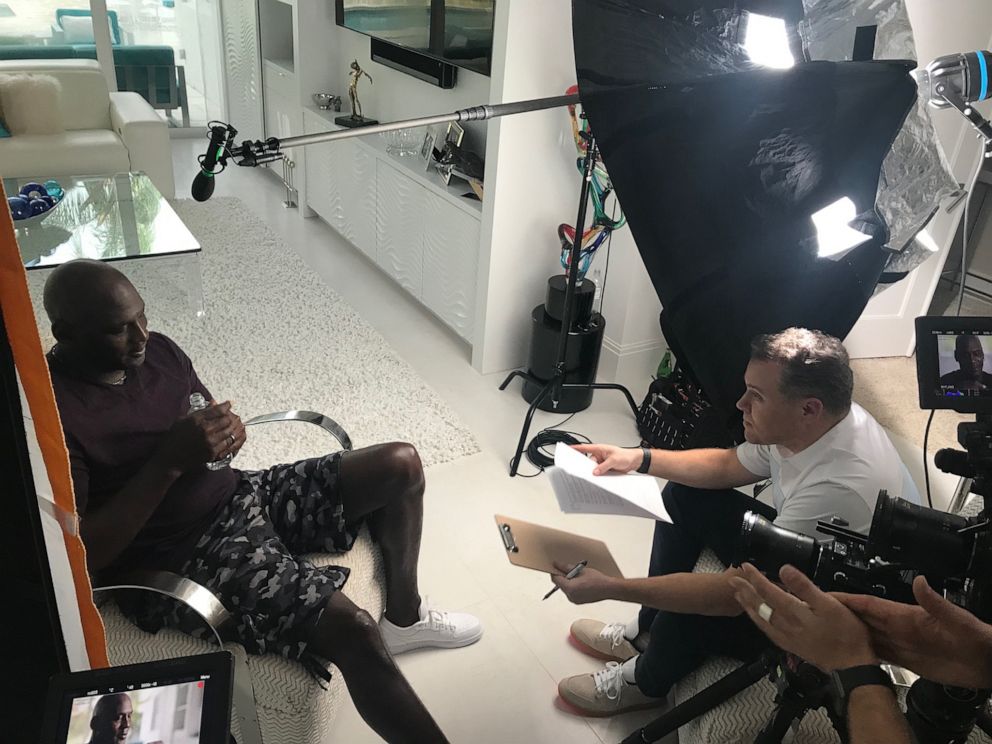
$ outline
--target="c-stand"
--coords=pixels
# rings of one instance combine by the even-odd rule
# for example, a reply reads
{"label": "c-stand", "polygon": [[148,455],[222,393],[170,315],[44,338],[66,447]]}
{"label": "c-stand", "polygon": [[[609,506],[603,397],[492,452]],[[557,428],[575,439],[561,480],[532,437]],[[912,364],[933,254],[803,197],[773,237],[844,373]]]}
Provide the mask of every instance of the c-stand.
{"label": "c-stand", "polygon": [[621,744],[644,744],[657,741],[697,717],[713,709],[766,676],[778,687],[773,713],[755,739],[756,744],[774,744],[781,741],[793,723],[801,721],[808,711],[823,707],[843,743],[848,741],[846,725],[837,713],[836,698],[828,677],[810,664],[794,656],[773,648],[765,652],[754,662],[742,666],[669,711],[651,723],[628,736]]}
{"label": "c-stand", "polygon": [[575,237],[572,242],[558,343],[554,373],[550,380],[541,380],[528,372],[517,370],[511,372],[499,387],[502,392],[516,376],[542,388],[531,403],[524,421],[515,453],[510,465],[510,477],[515,476],[522,456],[527,444],[527,438],[533,417],[538,407],[550,394],[553,405],[557,409],[563,391],[572,391],[604,389],[618,390],[624,394],[635,418],[638,412],[637,404],[628,389],[622,385],[610,383],[566,383],[566,352],[575,309],[576,287],[591,183],[598,155],[598,148],[594,137],[591,133],[581,132],[586,141],[582,180],[577,218],[575,224]]}

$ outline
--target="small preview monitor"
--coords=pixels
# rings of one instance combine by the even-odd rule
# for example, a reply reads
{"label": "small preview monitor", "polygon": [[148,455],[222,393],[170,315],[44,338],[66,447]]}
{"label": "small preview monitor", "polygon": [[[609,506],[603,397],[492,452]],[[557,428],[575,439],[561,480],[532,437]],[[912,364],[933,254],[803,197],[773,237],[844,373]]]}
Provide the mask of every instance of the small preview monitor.
{"label": "small preview monitor", "polygon": [[233,658],[228,651],[176,659],[65,674],[53,677],[49,687],[42,744],[228,744],[233,684]]}
{"label": "small preview monitor", "polygon": [[965,413],[992,413],[992,317],[960,317],[924,316],[916,319],[917,348],[917,371],[920,407],[924,409],[950,409]]}

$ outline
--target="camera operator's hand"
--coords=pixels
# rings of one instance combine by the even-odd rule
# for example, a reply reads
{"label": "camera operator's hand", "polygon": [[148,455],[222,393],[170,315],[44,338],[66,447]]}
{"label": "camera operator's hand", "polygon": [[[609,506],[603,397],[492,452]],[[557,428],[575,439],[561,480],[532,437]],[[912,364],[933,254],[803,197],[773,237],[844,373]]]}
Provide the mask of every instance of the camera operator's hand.
{"label": "camera operator's hand", "polygon": [[553,566],[562,573],[560,575],[552,574],[551,579],[573,604],[585,604],[613,598],[614,590],[617,580],[591,568],[585,567],[578,575],[571,579],[567,579],[565,575],[573,566],[560,563],[556,561]]}
{"label": "camera operator's hand", "polygon": [[165,468],[181,474],[207,463],[238,452],[246,441],[246,431],[241,419],[231,411],[230,401],[218,404],[212,401],[209,407],[192,413],[177,420],[159,446],[155,456]]}
{"label": "camera operator's hand", "polygon": [[838,600],[856,613],[870,628],[873,647],[883,659],[904,667],[928,679],[945,684],[969,688],[992,688],[992,628],[967,611],[946,600],[931,589],[923,577],[919,575],[914,582],[913,591],[919,606],[907,605],[864,595],[836,594]]}
{"label": "camera operator's hand", "polygon": [[[872,647],[868,628],[852,611],[835,598],[823,592],[798,570],[791,566],[784,566],[779,574],[783,583],[793,594],[788,593],[775,585],[749,564],[743,564],[743,578],[731,578],[737,601],[759,628],[779,647],[800,657],[827,672],[857,666],[875,664],[879,661]],[[772,612],[762,617],[760,608],[763,603]]]}
{"label": "camera operator's hand", "polygon": [[601,475],[609,472],[626,473],[636,470],[641,465],[644,455],[640,448],[632,449],[603,444],[579,444],[571,446],[576,450],[591,457],[598,464],[593,471],[593,475]]}

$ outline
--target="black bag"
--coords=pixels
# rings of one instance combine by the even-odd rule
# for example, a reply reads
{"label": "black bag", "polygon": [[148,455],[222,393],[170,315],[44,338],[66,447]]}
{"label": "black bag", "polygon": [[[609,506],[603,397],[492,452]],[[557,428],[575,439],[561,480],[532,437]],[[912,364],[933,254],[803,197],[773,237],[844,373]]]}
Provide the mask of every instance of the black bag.
{"label": "black bag", "polygon": [[689,379],[677,364],[670,377],[654,379],[638,411],[637,422],[643,445],[659,449],[678,450],[705,447],[729,447],[736,443],[732,430],[733,422],[721,421],[716,411],[709,403],[700,387]]}

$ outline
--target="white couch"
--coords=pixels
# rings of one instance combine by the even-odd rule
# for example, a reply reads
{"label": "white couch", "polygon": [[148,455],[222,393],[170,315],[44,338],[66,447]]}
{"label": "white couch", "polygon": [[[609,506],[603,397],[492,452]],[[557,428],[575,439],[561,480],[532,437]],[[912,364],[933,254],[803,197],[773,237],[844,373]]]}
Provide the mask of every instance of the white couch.
{"label": "white couch", "polygon": [[175,189],[168,129],[165,123],[139,94],[131,92],[109,92],[106,79],[96,61],[71,59],[35,60],[0,60],[0,74],[19,73],[49,75],[59,80],[62,88],[60,102],[65,132],[52,135],[18,135],[0,139],[0,177],[48,177],[93,175],[130,171],[143,171],[166,198],[175,198]]}

